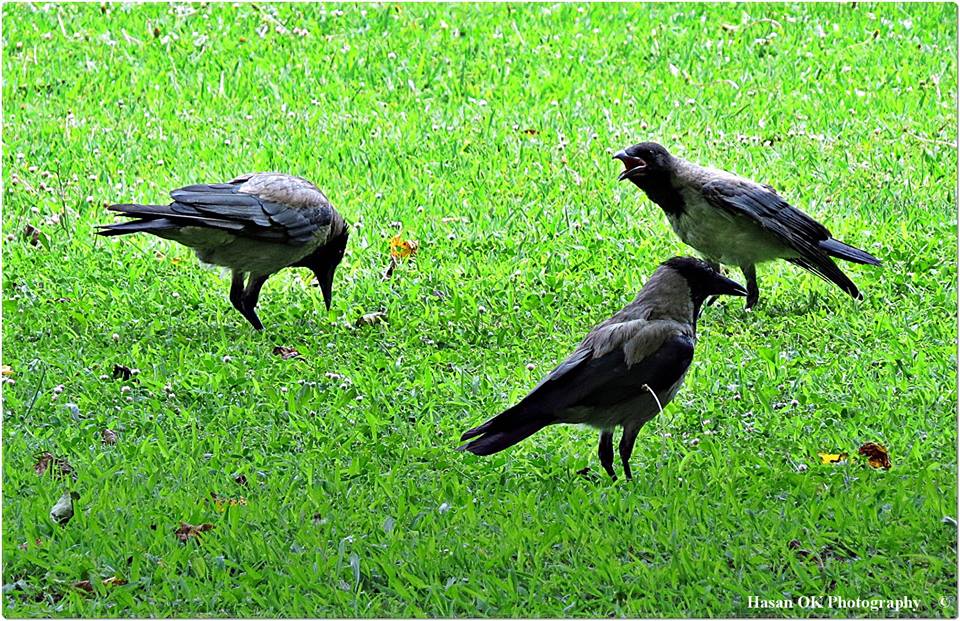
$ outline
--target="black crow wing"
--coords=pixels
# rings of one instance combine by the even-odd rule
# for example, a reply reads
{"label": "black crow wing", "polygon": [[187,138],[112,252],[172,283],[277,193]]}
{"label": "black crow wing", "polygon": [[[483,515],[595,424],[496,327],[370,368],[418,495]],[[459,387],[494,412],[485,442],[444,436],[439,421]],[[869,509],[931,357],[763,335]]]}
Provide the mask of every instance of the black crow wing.
{"label": "black crow wing", "polygon": [[188,219],[197,218],[242,225],[237,234],[264,241],[297,244],[309,243],[319,228],[329,225],[332,209],[324,196],[311,184],[299,178],[276,174],[260,174],[240,177],[228,183],[191,185],[170,192],[174,202],[169,205],[172,215]]}
{"label": "black crow wing", "polygon": [[636,397],[645,385],[657,393],[666,391],[684,376],[693,358],[694,340],[691,336],[676,332],[667,336],[658,347],[635,363],[628,365],[624,347],[617,347],[597,357],[590,348],[581,347],[546,377],[519,403],[483,424],[462,434],[463,440],[483,434],[511,428],[528,418],[554,414],[573,407],[606,407]]}
{"label": "black crow wing", "polygon": [[580,350],[558,367],[516,406],[531,410],[558,412],[569,408],[585,406],[609,406],[635,397],[644,384],[656,392],[666,391],[682,377],[692,361],[695,341],[688,335],[675,333],[666,338],[660,346],[632,365],[628,365],[627,356],[623,347],[618,347],[598,357]]}
{"label": "black crow wing", "polygon": [[709,182],[703,186],[702,193],[710,205],[738,216],[749,218],[773,234],[790,247],[802,252],[804,245],[816,250],[818,243],[831,237],[830,232],[821,224],[803,212],[790,205],[768,186],[764,187],[753,184],[723,179]]}
{"label": "black crow wing", "polygon": [[706,183],[701,190],[709,205],[740,217],[748,218],[775,237],[787,247],[795,251],[798,256],[788,260],[836,284],[852,296],[859,298],[860,294],[853,282],[836,266],[820,244],[832,238],[828,229],[805,213],[786,202],[770,186],[760,186],[744,181],[722,179]]}
{"label": "black crow wing", "polygon": [[[111,205],[109,209],[127,216],[142,219],[130,224],[137,230],[147,230],[144,223],[153,222],[161,223],[155,228],[202,227],[226,231],[234,235],[274,243],[300,245],[312,242],[319,230],[330,225],[334,214],[333,209],[323,194],[312,184],[300,178],[276,173],[260,173],[239,177],[227,183],[191,185],[171,191],[173,202],[167,205],[151,205],[125,204]],[[111,225],[105,234],[127,232],[122,225]]]}

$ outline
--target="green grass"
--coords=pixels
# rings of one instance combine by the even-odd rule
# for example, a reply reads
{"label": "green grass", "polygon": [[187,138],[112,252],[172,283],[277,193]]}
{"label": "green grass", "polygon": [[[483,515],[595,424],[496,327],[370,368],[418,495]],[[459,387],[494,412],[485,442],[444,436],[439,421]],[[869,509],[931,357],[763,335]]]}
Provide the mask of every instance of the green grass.
{"label": "green grass", "polygon": [[[3,363],[14,371],[3,388],[3,614],[8,617],[229,616],[956,616],[957,531],[943,517],[956,518],[956,5],[300,5],[7,5],[3,7]],[[555,426],[490,459],[454,452],[460,433],[519,399],[596,324],[630,300],[660,260],[693,252],[677,241],[660,212],[631,185],[617,182],[612,152],[642,139],[657,139],[677,154],[768,182],[844,240],[882,257],[883,268],[845,267],[867,296],[862,303],[787,263],[761,267],[761,307],[750,314],[734,299],[705,310],[695,363],[678,398],[638,439],[632,483],[576,475],[586,465],[598,474],[595,431]],[[251,170],[279,170],[312,178],[355,227],[328,314],[305,272],[287,270],[266,285],[259,312],[268,330],[256,334],[227,303],[228,278],[199,266],[189,250],[148,236],[106,240],[92,235],[107,202],[159,201],[180,184],[222,181]],[[916,598],[918,609],[751,609],[748,597]],[[383,280],[396,223],[421,246],[417,256]],[[68,459],[78,473],[75,484],[36,474],[32,466],[41,450]],[[55,527],[47,513],[68,486],[81,494],[71,523]],[[868,440],[889,447],[893,469],[871,470],[855,453]],[[172,533],[180,521],[215,525],[197,542],[180,543]],[[360,314],[385,310],[387,324],[354,329]],[[135,381],[107,379],[116,363],[141,369]],[[847,465],[821,465],[817,452],[850,452]],[[275,345],[296,347],[303,361],[270,355]],[[209,494],[247,499],[219,512]],[[35,247],[21,233],[28,223],[43,232]],[[100,443],[103,428],[118,432],[116,446]],[[96,586],[92,595],[70,586],[87,578]],[[123,587],[100,584],[110,575],[129,580]]]}

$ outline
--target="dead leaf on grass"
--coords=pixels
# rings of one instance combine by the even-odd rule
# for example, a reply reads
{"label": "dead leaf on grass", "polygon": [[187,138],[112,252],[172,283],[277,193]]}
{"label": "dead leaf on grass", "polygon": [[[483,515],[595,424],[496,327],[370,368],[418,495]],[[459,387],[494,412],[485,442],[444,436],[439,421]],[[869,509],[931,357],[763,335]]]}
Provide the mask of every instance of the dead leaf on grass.
{"label": "dead leaf on grass", "polygon": [[192,538],[199,538],[201,534],[213,529],[214,525],[209,523],[205,523],[198,525],[192,525],[185,522],[180,522],[180,526],[175,531],[175,535],[180,541],[185,543]]}
{"label": "dead leaf on grass", "polygon": [[846,452],[836,454],[830,453],[818,453],[822,464],[841,464],[846,462],[848,455]]}
{"label": "dead leaf on grass", "polygon": [[233,498],[221,496],[211,491],[211,498],[216,509],[221,512],[225,511],[227,507],[238,506],[245,506],[247,503],[246,497],[242,497]]}
{"label": "dead leaf on grass", "polygon": [[51,475],[55,478],[61,479],[69,476],[76,480],[76,475],[72,467],[66,459],[55,457],[51,452],[44,452],[39,455],[35,464],[34,469],[37,475],[42,476],[49,470]]}
{"label": "dead leaf on grass", "polygon": [[887,449],[882,445],[873,442],[869,442],[862,445],[859,449],[859,454],[866,456],[868,459],[868,463],[872,468],[889,470],[892,466]]}
{"label": "dead leaf on grass", "polygon": [[407,258],[413,256],[418,251],[419,245],[415,240],[411,240],[403,239],[399,234],[390,239],[389,243],[391,256],[398,259]]}
{"label": "dead leaf on grass", "polygon": [[40,242],[41,231],[37,228],[32,225],[27,224],[23,230],[23,237],[29,241],[30,245],[34,246],[38,246]]}
{"label": "dead leaf on grass", "polygon": [[283,359],[286,360],[294,358],[302,358],[302,356],[296,349],[292,347],[280,346],[275,346],[272,351],[273,354],[279,356]]}
{"label": "dead leaf on grass", "polygon": [[133,369],[124,365],[114,364],[112,375],[114,379],[120,379],[124,381],[130,380],[131,378],[139,373],[139,369]]}

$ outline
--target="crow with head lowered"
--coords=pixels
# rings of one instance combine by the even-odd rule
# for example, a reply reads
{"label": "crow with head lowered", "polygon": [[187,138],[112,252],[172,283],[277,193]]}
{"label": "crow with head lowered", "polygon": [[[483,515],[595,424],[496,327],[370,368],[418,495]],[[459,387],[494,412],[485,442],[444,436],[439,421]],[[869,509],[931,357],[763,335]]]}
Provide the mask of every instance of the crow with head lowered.
{"label": "crow with head lowered", "polygon": [[229,297],[232,304],[256,330],[262,330],[263,326],[255,310],[261,289],[269,277],[283,268],[300,267],[311,269],[318,280],[326,307],[330,308],[334,274],[344,254],[348,238],[348,227],[323,193],[313,184],[303,178],[277,173],[258,173],[240,176],[226,183],[189,185],[171,192],[172,203],[165,205],[115,204],[108,209],[134,220],[99,227],[98,235],[111,236],[144,232],[175,241],[194,249],[200,261],[232,269],[232,280]]}

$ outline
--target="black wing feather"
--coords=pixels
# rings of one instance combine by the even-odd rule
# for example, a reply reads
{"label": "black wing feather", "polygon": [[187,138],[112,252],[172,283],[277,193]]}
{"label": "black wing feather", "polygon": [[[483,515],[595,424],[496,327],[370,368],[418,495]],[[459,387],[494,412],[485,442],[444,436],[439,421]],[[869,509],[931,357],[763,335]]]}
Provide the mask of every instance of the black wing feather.
{"label": "black wing feather", "polygon": [[776,235],[785,243],[792,247],[803,245],[814,247],[820,241],[828,239],[832,236],[828,229],[808,215],[792,206],[775,193],[751,184],[725,181],[713,181],[703,186],[703,194],[710,204],[739,216],[748,217]]}
{"label": "black wing feather", "polygon": [[[828,253],[836,244],[830,245],[832,237],[828,229],[805,213],[787,203],[776,193],[748,183],[724,180],[709,182],[703,188],[703,195],[711,205],[738,216],[748,218],[772,234],[786,246],[796,251],[799,256],[788,260],[816,274],[825,280],[832,282],[856,299],[863,298],[854,284],[831,259]],[[864,258],[876,259],[866,253]],[[833,253],[842,258],[848,258],[841,254]]]}
{"label": "black wing feather", "polygon": [[[270,242],[299,244],[308,243],[319,228],[329,223],[332,216],[324,210],[311,210],[299,209],[280,203],[264,200],[256,195],[238,192],[246,177],[232,183],[208,184],[196,184],[173,190],[170,194],[174,201],[168,205],[114,205],[109,208],[128,216],[141,218],[146,221],[165,217],[171,226],[201,226],[230,231],[243,236]],[[156,230],[155,225],[141,230]],[[111,234],[120,234],[119,230]]]}
{"label": "black wing feather", "polygon": [[645,384],[657,393],[665,391],[679,380],[687,370],[693,358],[694,342],[688,335],[674,334],[666,339],[656,351],[630,366],[626,362],[623,349],[619,348],[595,358],[589,350],[579,350],[559,366],[520,402],[482,425],[464,433],[461,439],[465,440],[486,433],[499,432],[526,425],[527,421],[534,420],[574,407],[607,407],[635,397]]}

